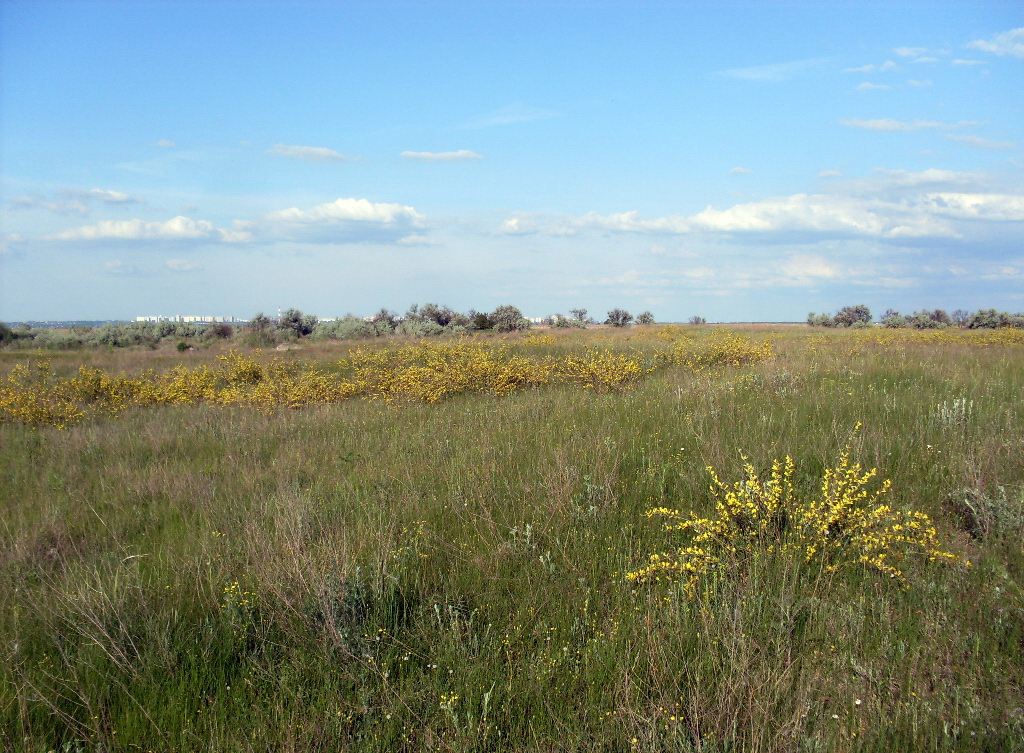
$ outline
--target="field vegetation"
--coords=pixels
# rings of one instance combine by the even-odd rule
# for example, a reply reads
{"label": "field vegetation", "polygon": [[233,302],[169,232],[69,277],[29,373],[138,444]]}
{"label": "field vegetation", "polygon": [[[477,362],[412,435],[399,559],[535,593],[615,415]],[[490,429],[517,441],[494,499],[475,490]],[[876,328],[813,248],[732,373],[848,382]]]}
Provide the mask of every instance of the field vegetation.
{"label": "field vegetation", "polygon": [[259,350],[236,335],[181,352],[170,339],[143,347],[0,351],[0,749],[24,751],[771,751],[1018,750],[1024,743],[1024,329],[646,326],[495,331],[453,330],[430,340],[395,335],[352,342],[315,337],[315,323],[298,351]]}

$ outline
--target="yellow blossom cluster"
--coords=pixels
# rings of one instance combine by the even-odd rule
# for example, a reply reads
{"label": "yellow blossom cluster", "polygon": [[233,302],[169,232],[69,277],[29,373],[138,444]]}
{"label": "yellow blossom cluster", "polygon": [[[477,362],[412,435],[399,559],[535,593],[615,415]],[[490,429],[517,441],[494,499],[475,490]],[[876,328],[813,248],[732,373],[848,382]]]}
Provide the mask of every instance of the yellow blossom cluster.
{"label": "yellow blossom cluster", "polygon": [[644,359],[639,355],[630,355],[586,347],[581,354],[570,354],[556,361],[554,372],[562,380],[598,392],[614,391],[630,387],[653,369],[644,367]]}
{"label": "yellow blossom cluster", "polygon": [[791,457],[773,461],[769,476],[764,479],[744,457],[744,479],[728,485],[721,481],[711,466],[707,469],[712,478],[711,493],[715,500],[715,518],[704,518],[667,508],[648,509],[648,517],[666,517],[665,530],[689,532],[688,542],[670,553],[652,554],[647,565],[626,575],[629,580],[659,580],[684,581],[687,594],[692,598],[701,582],[744,568],[759,556],[777,552],[812,566],[817,573],[831,574],[848,567],[866,567],[905,584],[905,576],[899,565],[907,556],[916,555],[931,561],[956,559],[955,555],[941,550],[933,523],[925,513],[899,510],[881,502],[892,486],[887,479],[872,491],[868,487],[878,469],[865,470],[859,463],[851,464],[849,447],[841,453],[836,467],[825,470],[818,497],[808,500],[799,499],[793,487],[794,463]]}
{"label": "yellow blossom cluster", "polygon": [[434,403],[446,397],[465,392],[481,392],[504,395],[521,388],[541,386],[551,381],[552,369],[548,364],[513,354],[507,345],[463,339],[455,342],[423,342],[385,349],[358,349],[339,365],[349,374],[356,393],[371,399],[380,399],[386,402],[417,402]]}
{"label": "yellow blossom cluster", "polygon": [[707,337],[699,339],[685,338],[678,340],[670,350],[659,353],[659,359],[672,365],[685,367],[695,371],[700,371],[719,366],[739,366],[773,360],[775,356],[774,346],[771,340],[757,341],[743,334],[726,330],[717,330]]}
{"label": "yellow blossom cluster", "polygon": [[[682,366],[698,370],[713,365],[743,365],[772,357],[771,343],[758,344],[739,334],[721,331],[697,347],[688,339],[667,354],[659,352],[653,359],[637,351],[627,353],[587,346],[556,356],[539,356],[516,352],[514,341],[465,338],[453,341],[424,341],[383,348],[357,348],[341,361],[325,364],[275,358],[267,361],[258,350],[253,356],[232,351],[218,357],[217,364],[194,366],[178,365],[161,374],[148,369],[134,376],[118,375],[84,365],[72,378],[60,379],[51,372],[48,361],[16,365],[0,383],[0,421],[64,428],[100,413],[115,415],[130,407],[158,405],[192,405],[201,404],[249,406],[267,410],[329,404],[357,397],[389,403],[434,403],[458,394],[476,392],[499,395],[555,383],[566,384],[594,392],[628,390],[658,366]],[[528,341],[530,345],[551,343],[539,340]]]}

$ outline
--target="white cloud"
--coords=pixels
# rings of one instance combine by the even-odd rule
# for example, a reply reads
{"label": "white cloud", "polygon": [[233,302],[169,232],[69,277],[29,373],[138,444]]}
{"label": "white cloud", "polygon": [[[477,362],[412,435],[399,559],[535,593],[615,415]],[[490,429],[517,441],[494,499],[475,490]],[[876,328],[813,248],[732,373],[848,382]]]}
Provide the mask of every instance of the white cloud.
{"label": "white cloud", "polygon": [[483,159],[482,155],[470,150],[457,150],[459,151],[439,152],[431,152],[403,151],[400,156],[404,158],[431,161],[470,161]]}
{"label": "white cloud", "polygon": [[730,171],[731,174],[744,174],[751,173],[752,170],[742,167],[736,166],[738,167],[733,167]]}
{"label": "white cloud", "polygon": [[416,246],[414,245],[424,246],[437,245],[437,242],[421,234],[413,234],[400,238],[396,243],[403,245]]}
{"label": "white cloud", "polygon": [[134,265],[123,261],[119,259],[104,262],[104,268],[107,273],[114,275],[134,275],[138,273],[138,268]]}
{"label": "white cloud", "polygon": [[838,177],[842,175],[841,171],[837,169],[827,168],[820,171],[817,175],[818,178]]}
{"label": "white cloud", "polygon": [[887,90],[892,88],[891,86],[883,84],[876,84],[869,82],[863,82],[856,88],[859,90]]}
{"label": "white cloud", "polygon": [[927,48],[917,47],[900,47],[894,49],[894,52],[901,57],[918,57],[923,55],[927,52]]}
{"label": "white cloud", "polygon": [[325,147],[293,146],[277,144],[266,153],[300,161],[315,162],[334,162],[345,161],[349,158],[334,150]]}
{"label": "white cloud", "polygon": [[935,121],[916,120],[912,121],[901,121],[893,119],[868,119],[850,118],[839,121],[841,124],[850,127],[867,130],[897,132],[915,131],[929,129],[953,129],[971,125],[978,125],[973,121],[962,121],[952,124]]}
{"label": "white cloud", "polygon": [[817,58],[781,63],[717,71],[716,75],[747,80],[760,81],[785,81],[804,71],[821,65],[827,61],[823,59]]}
{"label": "white cloud", "polygon": [[967,59],[954,59],[952,62],[953,65],[958,66],[970,66],[983,65],[986,63],[983,61]]}
{"label": "white cloud", "polygon": [[88,190],[67,190],[60,192],[64,195],[79,199],[100,201],[104,203],[122,205],[127,204],[146,203],[141,199],[119,191],[95,188]]}
{"label": "white cloud", "polygon": [[183,216],[179,216],[167,221],[145,221],[140,219],[122,220],[105,220],[92,225],[74,228],[48,237],[54,240],[83,241],[111,240],[210,241],[237,242],[248,239],[248,235],[218,228],[208,221],[202,220],[197,221]]}
{"label": "white cloud", "polygon": [[780,271],[786,276],[794,280],[808,282],[814,279],[829,279],[841,276],[841,270],[837,265],[820,255],[806,254],[793,254],[784,262],[780,266]]}
{"label": "white cloud", "polygon": [[152,146],[162,147],[166,148],[168,147],[172,147],[176,146],[176,143],[172,141],[163,139],[153,143]]}
{"label": "white cloud", "polygon": [[912,79],[907,81],[907,85],[914,87],[925,87],[932,86],[933,82],[930,80],[914,80]]}
{"label": "white cloud", "polygon": [[1024,195],[937,192],[925,194],[925,201],[928,205],[929,210],[939,215],[961,219],[1019,222],[1024,220]]}
{"label": "white cloud", "polygon": [[548,119],[558,116],[555,112],[531,106],[521,103],[517,103],[492,112],[481,118],[464,125],[465,128],[482,128]]}
{"label": "white cloud", "polygon": [[647,220],[642,219],[637,211],[629,211],[621,213],[604,215],[595,212],[591,212],[581,217],[571,219],[568,224],[568,228],[562,227],[563,231],[570,228],[592,229],[619,232],[687,233],[691,230],[686,218],[677,215]]}
{"label": "white cloud", "polygon": [[180,272],[195,271],[200,270],[204,267],[199,263],[180,258],[172,258],[165,261],[165,266],[172,270]]}
{"label": "white cloud", "polygon": [[265,218],[272,222],[305,225],[334,225],[347,222],[356,222],[392,225],[402,221],[407,221],[416,224],[424,218],[414,208],[392,203],[372,203],[366,199],[340,198],[333,202],[319,205],[307,210],[292,208],[270,212]]}
{"label": "white cloud", "polygon": [[921,57],[914,60],[915,63],[930,63],[939,62],[939,58],[931,56],[927,56],[925,57]]}
{"label": "white cloud", "polygon": [[978,148],[992,150],[1007,150],[1018,149],[1018,144],[1011,142],[1004,142],[992,140],[981,136],[962,134],[946,134],[946,138],[966,145]]}
{"label": "white cloud", "polygon": [[8,200],[12,208],[28,210],[35,209],[43,209],[61,215],[78,215],[83,216],[88,214],[90,209],[84,202],[76,198],[68,200],[49,201],[41,198],[28,196],[22,196]]}
{"label": "white cloud", "polygon": [[1001,56],[1009,55],[1015,57],[1024,58],[1024,27],[997,34],[989,40],[976,40],[966,45],[970,48],[978,49]]}
{"label": "white cloud", "polygon": [[884,64],[879,65],[869,64],[863,66],[844,69],[844,72],[859,73],[884,72],[894,70],[898,70],[898,65],[891,60],[887,60]]}
{"label": "white cloud", "polygon": [[533,233],[537,230],[536,224],[531,218],[525,217],[515,217],[507,219],[503,222],[499,230],[502,234],[519,235]]}

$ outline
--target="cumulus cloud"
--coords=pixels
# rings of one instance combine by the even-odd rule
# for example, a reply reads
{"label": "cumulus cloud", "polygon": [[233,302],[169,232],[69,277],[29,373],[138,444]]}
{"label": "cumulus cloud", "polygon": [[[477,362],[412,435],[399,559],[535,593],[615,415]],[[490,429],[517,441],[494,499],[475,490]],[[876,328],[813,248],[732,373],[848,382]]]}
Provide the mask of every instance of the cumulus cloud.
{"label": "cumulus cloud", "polygon": [[955,59],[952,61],[952,65],[959,66],[968,66],[985,65],[984,61],[968,59]]}
{"label": "cumulus cloud", "polygon": [[293,146],[277,144],[272,148],[267,150],[267,154],[284,157],[290,159],[309,162],[338,162],[348,160],[346,156],[334,150],[325,147]]}
{"label": "cumulus cloud", "polygon": [[395,224],[401,221],[417,222],[424,219],[414,208],[393,203],[373,203],[365,199],[340,198],[333,202],[322,204],[307,210],[292,208],[272,212],[265,216],[269,221],[296,224],[319,225],[328,225],[346,222],[363,222],[385,224]]}
{"label": "cumulus cloud", "polygon": [[593,212],[577,217],[565,218],[543,228],[543,232],[565,234],[588,231],[645,234],[677,234],[741,236],[754,236],[771,243],[863,238],[899,243],[941,239],[962,239],[979,230],[977,222],[1000,223],[1024,223],[1024,194],[956,188],[978,181],[978,176],[939,170],[917,172],[881,171],[879,179],[851,182],[858,193],[799,194],[737,204],[722,210],[711,206],[696,214],[645,218],[635,211],[607,214]]}
{"label": "cumulus cloud", "polygon": [[858,73],[884,72],[899,69],[898,65],[891,60],[887,60],[886,62],[880,65],[868,64],[863,66],[847,68],[843,72]]}
{"label": "cumulus cloud", "polygon": [[130,240],[178,241],[238,242],[250,239],[248,235],[215,227],[213,223],[203,220],[193,220],[184,216],[179,216],[166,221],[145,221],[140,219],[122,220],[105,220],[95,224],[71,229],[49,236],[49,239],[68,241]]}
{"label": "cumulus cloud", "polygon": [[946,134],[946,138],[959,143],[978,148],[990,150],[1010,150],[1019,148],[1017,143],[992,140],[984,137],[974,135],[962,134]]}
{"label": "cumulus cloud", "polygon": [[730,174],[744,174],[751,173],[752,170],[742,167],[737,166],[730,169]]}
{"label": "cumulus cloud", "polygon": [[716,71],[716,75],[733,78],[756,81],[770,81],[775,82],[788,80],[805,71],[819,66],[827,62],[825,59],[817,58],[781,63]]}
{"label": "cumulus cloud", "polygon": [[505,220],[500,227],[499,232],[511,235],[522,235],[537,232],[537,227],[535,221],[527,217],[514,217]]}
{"label": "cumulus cloud", "polygon": [[153,143],[152,146],[162,147],[166,148],[168,147],[172,147],[176,146],[176,143],[172,141],[163,139]]}
{"label": "cumulus cloud", "polygon": [[340,198],[335,201],[318,205],[308,209],[294,207],[271,212],[254,221],[235,221],[236,230],[269,237],[297,241],[331,243],[379,242],[392,243],[411,235],[410,231],[425,226],[425,217],[412,207],[393,203],[374,203],[364,199]]}
{"label": "cumulus cloud", "polygon": [[862,235],[888,238],[936,236],[956,236],[955,232],[948,224],[912,207],[896,203],[839,196],[797,194],[792,196],[742,204],[723,210],[711,207],[687,219],[691,228],[715,232],[751,234],[795,233],[802,234],[811,233],[837,236]]}
{"label": "cumulus cloud", "polygon": [[839,121],[841,124],[849,127],[867,130],[897,132],[916,131],[930,129],[952,129],[979,124],[973,121],[963,121],[953,124],[934,121],[917,120],[913,121],[903,121],[892,119],[871,119],[850,118]]}
{"label": "cumulus cloud", "polygon": [[431,161],[470,161],[483,159],[482,155],[470,150],[457,150],[459,151],[438,152],[403,151],[400,156],[404,158]]}
{"label": "cumulus cloud", "polygon": [[984,220],[1003,222],[1024,222],[1024,195],[939,192],[925,194],[924,200],[929,210],[936,214],[959,219]]}
{"label": "cumulus cloud", "polygon": [[1001,56],[1007,55],[1019,58],[1024,58],[1024,27],[1022,27],[998,34],[987,40],[976,40],[969,43],[967,47],[986,51]]}
{"label": "cumulus cloud", "polygon": [[416,246],[424,246],[437,245],[437,242],[422,234],[412,234],[401,238],[396,242],[401,245]]}

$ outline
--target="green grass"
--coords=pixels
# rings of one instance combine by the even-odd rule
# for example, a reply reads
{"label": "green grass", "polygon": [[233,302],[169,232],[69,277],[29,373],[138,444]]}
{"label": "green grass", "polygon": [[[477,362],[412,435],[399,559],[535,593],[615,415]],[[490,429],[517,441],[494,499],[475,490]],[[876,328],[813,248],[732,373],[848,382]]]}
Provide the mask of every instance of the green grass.
{"label": "green grass", "polygon": [[[207,406],[140,409],[60,431],[1,425],[0,546],[0,746],[12,750],[723,751],[1024,750],[1024,555],[1014,515],[976,539],[948,498],[965,490],[1010,505],[1024,496],[1024,355],[1021,345],[977,347],[961,344],[852,346],[851,332],[776,331],[780,356],[774,363],[704,374],[662,368],[629,393],[595,395],[564,385],[502,397],[466,395],[439,404],[393,407],[360,401],[269,415],[248,409]],[[631,585],[623,575],[672,542],[643,512],[656,505],[710,512],[708,465],[727,482],[741,477],[741,451],[761,470],[788,453],[796,462],[798,486],[809,493],[851,440],[855,458],[894,481],[891,503],[931,514],[948,549],[971,559],[971,568],[910,563],[906,591],[867,571],[815,580],[789,562],[767,560],[721,585],[714,598],[687,602],[677,587]],[[54,370],[70,374],[81,362],[128,372],[216,355],[136,351],[55,354]],[[574,333],[530,352],[562,352],[583,342],[650,352],[659,342],[636,328],[626,333]],[[343,351],[316,345],[301,356],[336,361]],[[2,353],[4,369],[30,354]]]}

